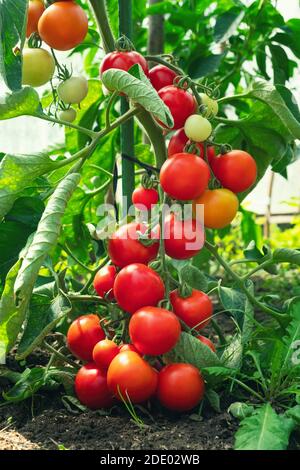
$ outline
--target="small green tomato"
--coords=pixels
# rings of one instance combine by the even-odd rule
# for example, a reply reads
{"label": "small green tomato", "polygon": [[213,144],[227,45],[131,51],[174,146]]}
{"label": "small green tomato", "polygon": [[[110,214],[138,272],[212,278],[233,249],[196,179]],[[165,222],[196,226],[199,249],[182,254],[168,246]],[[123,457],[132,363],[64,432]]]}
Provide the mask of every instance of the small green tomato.
{"label": "small green tomato", "polygon": [[52,56],[47,50],[40,48],[24,48],[22,54],[22,85],[28,85],[32,87],[39,87],[46,84],[53,76],[55,69],[55,64],[54,60]]}
{"label": "small green tomato", "polygon": [[68,109],[60,111],[59,115],[59,119],[63,121],[65,121],[71,123],[76,119],[77,114],[75,109],[71,108]]}
{"label": "small green tomato", "polygon": [[209,121],[205,118],[198,114],[194,114],[189,117],[186,121],[184,127],[184,131],[187,137],[191,140],[195,142],[202,142],[208,139],[212,132],[212,127]]}
{"label": "small green tomato", "polygon": [[207,108],[206,112],[203,114],[208,117],[216,116],[218,113],[218,102],[215,100],[214,100],[207,95],[203,93],[200,93],[200,97],[202,101],[202,102]]}
{"label": "small green tomato", "polygon": [[88,92],[88,84],[87,80],[83,77],[71,77],[58,85],[57,91],[59,97],[65,104],[78,104],[87,96]]}

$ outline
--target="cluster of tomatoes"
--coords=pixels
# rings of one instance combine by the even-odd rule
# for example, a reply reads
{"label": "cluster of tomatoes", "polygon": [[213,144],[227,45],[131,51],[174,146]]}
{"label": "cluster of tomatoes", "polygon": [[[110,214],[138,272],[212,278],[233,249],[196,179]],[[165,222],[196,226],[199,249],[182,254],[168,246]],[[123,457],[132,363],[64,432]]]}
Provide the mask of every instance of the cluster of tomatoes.
{"label": "cluster of tomatoes", "polygon": [[[86,36],[88,31],[88,19],[86,14],[82,8],[73,0],[58,1],[46,8],[42,0],[30,0],[28,7],[28,14],[26,35],[32,47],[25,47],[22,52],[22,84],[34,87],[39,87],[49,82],[53,77],[57,65],[53,56],[48,50],[40,47],[41,40],[51,48],[60,51],[67,51],[82,43]],[[66,74],[57,88],[57,94],[59,101],[59,118],[64,121],[69,122],[73,122],[76,118],[76,110],[70,105],[79,103],[88,95],[88,81],[83,77],[79,76],[77,77]]]}

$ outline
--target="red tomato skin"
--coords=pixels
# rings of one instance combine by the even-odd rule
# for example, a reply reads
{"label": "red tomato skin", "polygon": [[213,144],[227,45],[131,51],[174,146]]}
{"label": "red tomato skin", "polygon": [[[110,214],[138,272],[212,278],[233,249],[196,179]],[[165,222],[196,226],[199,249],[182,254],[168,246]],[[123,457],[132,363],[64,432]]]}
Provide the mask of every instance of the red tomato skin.
{"label": "red tomato skin", "polygon": [[146,401],[154,395],[157,389],[158,375],[156,371],[138,354],[132,351],[125,351],[117,355],[110,364],[107,375],[107,383],[109,388],[119,400],[125,399],[126,401],[128,393],[131,403],[141,403]]}
{"label": "red tomato skin", "polygon": [[113,393],[108,389],[107,382],[106,372],[99,368],[95,363],[91,362],[81,367],[76,376],[75,381],[75,392],[80,402],[91,409],[110,408],[114,402]]}
{"label": "red tomato skin", "polygon": [[183,412],[191,410],[198,405],[204,396],[205,388],[205,383],[198,369],[192,365],[181,363],[174,363],[166,366],[159,372],[157,394],[156,394],[161,404],[171,410]]}
{"label": "red tomato skin", "polygon": [[58,1],[49,6],[42,15],[39,20],[38,27],[39,34],[42,40],[51,47],[57,50],[66,51],[72,49],[84,41],[88,31],[88,19],[84,10],[77,4],[72,1]]}
{"label": "red tomato skin", "polygon": [[205,344],[214,352],[216,352],[216,350],[215,346],[211,340],[205,336],[201,335],[197,336],[197,337],[201,342]]}
{"label": "red tomato skin", "polygon": [[191,296],[184,298],[179,296],[178,290],[175,290],[170,293],[170,300],[175,314],[181,319],[191,328],[195,328],[195,330],[199,331],[206,327],[210,322],[213,310],[213,306],[211,301],[209,297],[204,293],[193,288]]}
{"label": "red tomato skin", "polygon": [[[187,118],[196,112],[197,105],[194,97],[187,91],[172,85],[162,88],[158,93],[160,97],[169,108],[174,120],[174,125],[171,129],[178,129],[183,127]],[[166,126],[160,123],[163,127],[167,127]]]}
{"label": "red tomato skin", "polygon": [[174,347],[180,337],[181,327],[179,320],[174,313],[162,308],[146,306],[138,310],[131,318],[129,325],[129,334],[132,342],[137,349],[143,354],[154,356],[164,354]]}
{"label": "red tomato skin", "polygon": [[[189,219],[181,221],[173,214],[171,214],[165,218],[164,229],[164,245],[166,254],[172,258],[177,259],[187,259],[196,255],[203,247],[205,240],[205,233],[202,224],[195,219]],[[193,244],[193,246],[189,245]]]}
{"label": "red tomato skin", "polygon": [[239,193],[247,190],[255,183],[257,176],[257,166],[253,157],[248,153],[241,150],[233,150],[223,155],[218,155],[212,162],[212,169],[215,175],[224,188],[228,189],[235,193]]}
{"label": "red tomato skin", "polygon": [[117,272],[115,266],[107,265],[100,269],[96,274],[93,283],[94,288],[97,293],[99,297],[104,298],[107,293],[110,292],[108,296],[109,299],[113,299],[113,288],[115,279]]}
{"label": "red tomato skin", "polygon": [[133,314],[140,308],[148,305],[156,306],[160,300],[164,299],[165,292],[165,288],[162,280],[156,272],[147,266],[139,263],[135,263],[127,266],[120,271],[117,276],[115,281],[114,290],[115,298],[120,307],[129,313]]}
{"label": "red tomato skin", "polygon": [[140,355],[140,353],[137,349],[133,344],[124,344],[119,347],[120,354],[121,352],[130,351],[131,351],[136,353]]}
{"label": "red tomato skin", "polygon": [[[176,131],[171,138],[169,142],[168,149],[168,158],[169,158],[178,153],[183,153],[186,145],[189,140],[185,133],[183,128]],[[210,164],[215,157],[214,147],[208,145],[207,150],[207,154],[208,160]],[[200,157],[204,159],[204,147],[203,143],[196,143],[197,146],[200,152]]]}
{"label": "red tomato skin", "polygon": [[27,22],[26,37],[29,38],[32,33],[38,31],[38,22],[40,18],[45,10],[45,6],[41,0],[33,0],[29,2],[28,7],[28,17]]}
{"label": "red tomato skin", "polygon": [[111,237],[108,242],[108,253],[113,264],[119,267],[124,267],[133,263],[138,263],[147,264],[157,256],[159,245],[159,241],[149,246],[144,246],[138,239],[139,236],[137,232],[145,233],[146,229],[145,225],[134,222],[121,226]]}
{"label": "red tomato skin", "polygon": [[209,167],[205,161],[196,155],[187,153],[180,153],[174,155],[165,161],[161,168],[160,175],[160,183],[164,191],[171,197],[175,199],[184,201],[193,200],[201,196],[206,189],[207,189],[210,178],[210,171]]}
{"label": "red tomato skin", "polygon": [[115,342],[108,339],[104,339],[96,344],[93,350],[93,360],[99,368],[106,370],[109,366],[114,357],[119,353],[119,347]]}
{"label": "red tomato skin", "polygon": [[92,357],[93,349],[97,342],[101,341],[105,338],[105,334],[103,330],[100,325],[100,321],[98,316],[93,314],[87,314],[79,317],[73,321],[69,328],[67,335],[67,344],[69,349],[75,356],[84,361],[92,361]]}
{"label": "red tomato skin", "polygon": [[142,68],[147,77],[149,73],[148,65],[146,59],[142,55],[135,51],[122,52],[120,51],[113,51],[115,52],[108,53],[103,59],[101,63],[100,70],[100,78],[104,72],[112,68],[126,71],[127,72],[130,68],[136,64],[139,64]]}
{"label": "red tomato skin", "polygon": [[153,188],[149,188],[149,189],[141,187],[134,189],[132,196],[132,201],[136,208],[140,210],[151,210],[152,206],[156,205],[159,199],[159,195],[157,190]]}
{"label": "red tomato skin", "polygon": [[163,65],[158,65],[149,70],[149,78],[153,87],[158,91],[167,86],[173,85],[174,79],[175,79],[177,75],[174,71],[167,67]]}

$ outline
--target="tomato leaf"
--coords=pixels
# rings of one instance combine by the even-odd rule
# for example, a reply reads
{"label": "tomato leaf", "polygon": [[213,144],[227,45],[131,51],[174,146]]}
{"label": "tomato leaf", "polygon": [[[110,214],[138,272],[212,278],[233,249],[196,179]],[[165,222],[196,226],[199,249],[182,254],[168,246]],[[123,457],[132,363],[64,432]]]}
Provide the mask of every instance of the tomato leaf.
{"label": "tomato leaf", "polygon": [[225,42],[235,33],[245,14],[245,12],[241,11],[237,8],[233,8],[216,18],[217,20],[214,29],[214,39],[216,43]]}
{"label": "tomato leaf", "polygon": [[2,160],[0,164],[0,221],[11,208],[21,192],[33,182],[36,178],[45,173],[54,169],[54,163],[47,154],[27,155],[11,155],[7,154]]}
{"label": "tomato leaf", "polygon": [[138,79],[129,73],[122,70],[114,69],[110,69],[105,72],[102,77],[102,81],[106,88],[117,91],[126,95],[136,104],[138,104],[144,108],[164,124],[170,128],[172,128],[174,124],[173,119],[168,107],[163,102],[156,91],[147,79],[146,83],[144,72],[140,69],[140,76],[143,79]]}
{"label": "tomato leaf", "polygon": [[242,420],[241,425],[235,436],[235,450],[284,450],[287,448],[290,434],[294,427],[294,423],[292,419],[287,418],[282,415],[278,415],[268,402],[257,410],[256,410],[254,414]]}
{"label": "tomato leaf", "polygon": [[234,402],[229,406],[228,411],[231,415],[240,420],[252,415],[254,411],[254,407],[245,403],[241,402]]}
{"label": "tomato leaf", "polygon": [[284,263],[286,262],[291,264],[300,265],[300,250],[294,249],[280,248],[282,249],[275,249],[273,253],[273,260],[277,263]]}
{"label": "tomato leaf", "polygon": [[6,280],[0,303],[0,364],[5,363],[6,354],[14,344],[25,317],[25,306],[21,306],[20,308],[16,307],[13,294],[15,280],[22,262],[20,259],[11,269],[8,274]]}
{"label": "tomato leaf", "polygon": [[33,294],[29,308],[28,318],[25,329],[18,347],[17,354],[17,360],[23,359],[29,355],[43,340],[47,334],[51,331],[58,322],[64,318],[71,309],[71,305],[67,298],[61,295],[57,295],[53,300],[46,295],[38,294]]}
{"label": "tomato leaf", "polygon": [[229,368],[239,369],[241,367],[243,356],[243,348],[241,335],[237,334],[236,336],[231,339],[229,344],[226,347],[223,352],[221,359],[225,366]]}
{"label": "tomato leaf", "polygon": [[192,265],[186,265],[181,269],[180,270],[180,276],[181,280],[187,284],[194,289],[195,289],[206,292],[207,291],[208,283],[206,276],[196,267]]}
{"label": "tomato leaf", "polygon": [[24,43],[27,20],[27,14],[28,2],[21,0],[0,0],[0,73],[7,86],[12,90],[17,90],[21,88],[22,84],[22,66],[21,55],[13,53],[16,45],[22,49]]}
{"label": "tomato leaf", "polygon": [[217,366],[221,366],[222,364],[221,360],[218,357],[207,345],[203,344],[200,340],[193,336],[185,332],[182,332],[179,340],[175,347],[168,353],[166,355],[167,358],[173,362],[180,362],[189,363],[200,369],[200,370],[205,367]]}
{"label": "tomato leaf", "polygon": [[221,412],[220,403],[220,397],[218,393],[212,389],[211,388],[207,388],[205,394],[205,396],[213,409],[218,413]]}
{"label": "tomato leaf", "polygon": [[33,88],[29,87],[25,87],[19,91],[12,93],[7,93],[1,96],[0,97],[0,120],[5,120],[14,118],[19,116],[26,115],[35,115],[40,107],[39,95]]}

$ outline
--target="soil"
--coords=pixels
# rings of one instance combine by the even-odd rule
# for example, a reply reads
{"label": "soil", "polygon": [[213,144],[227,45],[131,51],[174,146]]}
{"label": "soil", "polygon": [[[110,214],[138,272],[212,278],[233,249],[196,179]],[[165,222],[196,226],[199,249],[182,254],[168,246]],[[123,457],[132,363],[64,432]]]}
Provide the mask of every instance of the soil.
{"label": "soil", "polygon": [[0,408],[0,450],[58,450],[62,448],[70,450],[186,450],[231,449],[233,445],[233,436],[236,429],[236,421],[225,412],[217,414],[211,412],[205,414],[202,420],[195,420],[195,415],[167,416],[157,412],[153,413],[151,418],[138,410],[139,416],[143,416],[144,426],[140,427],[119,407],[113,410],[109,416],[96,411],[90,411],[79,414],[72,414],[65,409],[57,397],[47,397],[46,401],[35,410],[30,402],[11,405]]}

